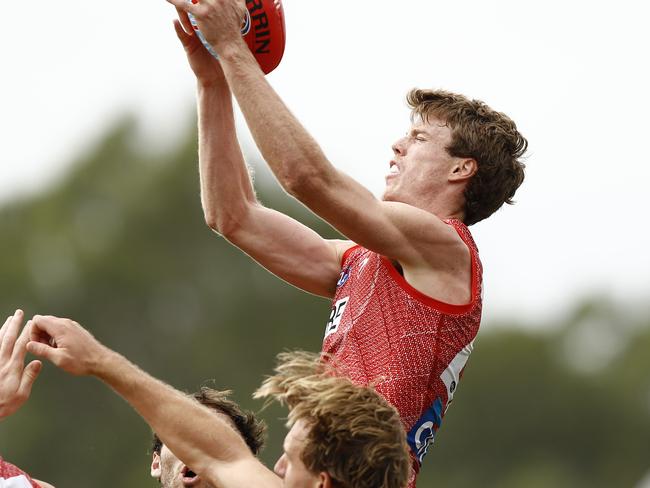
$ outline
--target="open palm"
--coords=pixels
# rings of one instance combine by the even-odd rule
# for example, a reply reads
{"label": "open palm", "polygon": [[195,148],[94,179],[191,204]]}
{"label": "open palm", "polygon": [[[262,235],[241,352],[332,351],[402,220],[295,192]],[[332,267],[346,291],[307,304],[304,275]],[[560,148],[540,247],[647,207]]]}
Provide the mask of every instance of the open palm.
{"label": "open palm", "polygon": [[0,419],[7,417],[19,409],[29,397],[33,384],[41,369],[41,361],[32,361],[25,367],[24,362],[26,354],[26,346],[30,336],[30,324],[23,328],[22,333],[19,333],[21,328],[24,315],[20,309],[12,316],[8,317],[4,324],[0,329]]}

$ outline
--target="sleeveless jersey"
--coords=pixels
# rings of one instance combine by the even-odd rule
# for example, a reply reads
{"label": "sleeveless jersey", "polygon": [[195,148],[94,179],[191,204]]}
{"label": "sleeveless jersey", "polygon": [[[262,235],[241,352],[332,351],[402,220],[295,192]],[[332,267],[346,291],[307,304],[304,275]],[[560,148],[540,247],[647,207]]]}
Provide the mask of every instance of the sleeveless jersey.
{"label": "sleeveless jersey", "polygon": [[[417,473],[428,448],[432,444],[445,412],[451,403],[464,367],[472,350],[472,343],[479,329],[482,305],[482,267],[475,243],[467,227],[456,218],[444,222],[454,227],[469,249],[471,257],[471,301],[465,305],[453,305],[441,302],[425,295],[408,284],[389,259],[360,246],[354,246],[346,251],[342,259],[342,267],[323,344],[323,352],[330,356],[341,372],[358,384],[371,385],[397,409],[404,424],[413,460],[414,475]],[[413,475],[409,487],[416,486]]]}
{"label": "sleeveless jersey", "polygon": [[39,486],[24,472],[12,464],[5,462],[0,456],[0,488],[39,488]]}

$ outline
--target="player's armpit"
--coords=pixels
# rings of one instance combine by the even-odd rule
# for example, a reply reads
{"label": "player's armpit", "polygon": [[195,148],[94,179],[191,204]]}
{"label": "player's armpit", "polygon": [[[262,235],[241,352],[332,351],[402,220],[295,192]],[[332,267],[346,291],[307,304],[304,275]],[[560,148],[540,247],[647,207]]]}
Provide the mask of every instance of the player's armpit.
{"label": "player's armpit", "polygon": [[258,204],[250,204],[238,222],[224,237],[272,273],[291,284],[305,291],[328,298],[333,298],[340,270],[341,260],[344,251],[353,245],[352,242],[340,240],[327,240],[311,229],[292,218],[281,213]]}

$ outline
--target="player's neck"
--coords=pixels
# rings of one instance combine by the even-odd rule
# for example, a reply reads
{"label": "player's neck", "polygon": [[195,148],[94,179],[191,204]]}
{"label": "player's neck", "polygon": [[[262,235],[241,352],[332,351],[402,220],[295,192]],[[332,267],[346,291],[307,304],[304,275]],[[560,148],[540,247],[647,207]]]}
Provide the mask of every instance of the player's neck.
{"label": "player's neck", "polygon": [[435,215],[442,220],[454,219],[463,220],[465,216],[464,202],[453,202],[448,199],[436,199],[431,202],[425,207],[419,207]]}

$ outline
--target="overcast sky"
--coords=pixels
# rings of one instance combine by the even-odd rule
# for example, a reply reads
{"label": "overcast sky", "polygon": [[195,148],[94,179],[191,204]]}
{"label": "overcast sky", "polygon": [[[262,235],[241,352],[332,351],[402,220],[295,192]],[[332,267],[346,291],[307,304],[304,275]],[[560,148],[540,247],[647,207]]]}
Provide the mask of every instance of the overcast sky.
{"label": "overcast sky", "polygon": [[[380,195],[391,156],[390,144],[408,129],[408,115],[403,96],[412,86],[443,88],[479,98],[513,118],[530,143],[526,181],[517,194],[517,203],[472,228],[485,266],[485,314],[488,319],[513,314],[533,323],[565,312],[578,299],[596,292],[629,303],[650,299],[650,231],[648,227],[650,160],[647,148],[650,107],[648,92],[650,85],[648,15],[646,1],[603,2],[583,1],[566,2],[387,0],[376,2],[284,0],[288,33],[287,49],[281,65],[268,79],[320,143],[333,163]],[[125,112],[136,112],[142,121],[144,141],[151,147],[162,152],[186,130],[194,105],[194,81],[172,29],[173,8],[163,0],[106,2],[33,0],[29,2],[5,2],[0,37],[2,72],[0,95],[0,200],[38,190],[62,177],[70,160],[98,139],[106,128]],[[243,144],[251,142],[244,126],[240,126]]]}

